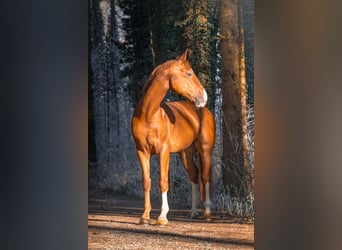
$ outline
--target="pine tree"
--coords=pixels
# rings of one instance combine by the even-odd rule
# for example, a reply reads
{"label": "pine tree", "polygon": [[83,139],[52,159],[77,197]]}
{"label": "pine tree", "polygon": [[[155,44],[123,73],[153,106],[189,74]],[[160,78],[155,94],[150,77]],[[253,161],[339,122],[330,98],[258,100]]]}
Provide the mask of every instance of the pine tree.
{"label": "pine tree", "polygon": [[213,38],[217,28],[214,24],[218,22],[215,16],[218,7],[217,2],[212,0],[202,1],[189,0],[184,2],[184,9],[186,10],[184,22],[179,24],[184,28],[183,34],[184,42],[187,48],[190,48],[192,52],[192,66],[200,81],[208,92],[208,102],[207,106],[212,110],[214,109],[215,95],[215,90],[216,86],[215,81],[215,70],[212,69],[216,67],[216,54],[215,41]]}
{"label": "pine tree", "polygon": [[241,0],[222,0],[220,7],[221,52],[222,62],[221,74],[222,80],[222,93],[223,125],[223,166],[222,170],[223,174],[223,180],[225,185],[229,186],[229,191],[232,196],[245,197],[251,189],[250,168],[248,158],[248,152],[246,126],[246,84],[245,73],[244,50],[242,9]]}

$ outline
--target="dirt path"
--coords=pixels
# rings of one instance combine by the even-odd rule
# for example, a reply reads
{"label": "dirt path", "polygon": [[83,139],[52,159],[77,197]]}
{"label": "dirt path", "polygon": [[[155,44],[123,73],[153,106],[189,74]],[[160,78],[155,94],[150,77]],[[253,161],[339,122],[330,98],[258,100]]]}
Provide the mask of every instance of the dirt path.
{"label": "dirt path", "polygon": [[[162,227],[154,225],[159,214],[159,209],[153,209],[151,215],[152,225],[139,225],[138,222],[143,210],[143,200],[128,199],[127,197],[114,196],[110,196],[97,193],[90,193],[89,198],[88,227],[88,248],[91,249],[254,249],[254,224],[234,220],[224,219],[218,214],[214,212],[212,222],[208,223],[200,219],[194,220],[187,219],[188,210],[182,209],[177,210],[171,209],[168,215],[169,221],[169,225]],[[158,207],[157,203],[152,206]]]}

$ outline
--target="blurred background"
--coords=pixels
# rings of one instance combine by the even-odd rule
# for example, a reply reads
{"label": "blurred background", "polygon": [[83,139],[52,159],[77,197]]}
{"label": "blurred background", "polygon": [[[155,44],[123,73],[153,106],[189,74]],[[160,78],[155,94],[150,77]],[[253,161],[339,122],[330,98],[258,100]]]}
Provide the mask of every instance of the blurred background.
{"label": "blurred background", "polygon": [[[99,6],[93,13],[95,3],[77,0],[46,1],[37,0],[33,1],[5,1],[2,6],[3,10],[2,68],[3,80],[1,95],[3,114],[2,127],[4,143],[1,165],[5,167],[2,182],[5,200],[1,209],[4,223],[1,223],[5,249],[86,249],[87,243],[88,183],[100,183],[92,169],[98,158],[94,132],[89,121],[95,121],[93,94],[94,71],[90,68],[94,37],[90,29],[96,12],[98,23],[103,22]],[[342,42],[340,9],[342,2],[334,0],[278,1],[262,0],[255,5],[255,103],[255,131],[256,137],[254,182],[255,192],[255,244],[257,249],[341,249],[342,172],[341,163],[342,134],[341,103],[341,46]],[[184,48],[180,48],[158,56],[155,60],[169,59],[183,52]],[[132,160],[128,168],[135,168],[134,173],[140,173],[140,168],[136,160]],[[109,9],[107,20],[113,20],[113,8]],[[190,58],[196,73],[200,77],[200,71],[195,67],[196,61]],[[86,140],[89,122],[89,153]],[[245,55],[247,51],[247,27],[245,33]],[[179,8],[175,16],[186,10]],[[192,46],[193,56],[198,55]],[[249,58],[246,54],[245,61],[247,66]],[[221,37],[216,32],[212,37]],[[103,46],[98,38],[98,47]],[[244,24],[248,19],[244,14]],[[139,84],[143,84],[144,79],[140,79]],[[248,88],[248,70],[246,70]],[[87,92],[89,101],[87,106]],[[224,35],[221,29],[219,34]]]}

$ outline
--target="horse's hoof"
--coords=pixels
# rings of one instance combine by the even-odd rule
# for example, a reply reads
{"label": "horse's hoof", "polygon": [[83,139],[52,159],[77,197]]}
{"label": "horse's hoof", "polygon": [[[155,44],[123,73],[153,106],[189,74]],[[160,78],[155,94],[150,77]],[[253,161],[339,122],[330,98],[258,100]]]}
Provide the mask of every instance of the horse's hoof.
{"label": "horse's hoof", "polygon": [[206,222],[211,222],[213,220],[209,217],[206,217],[204,218]]}
{"label": "horse's hoof", "polygon": [[205,212],[204,215],[204,220],[208,222],[212,221],[211,216],[211,214],[207,212]]}
{"label": "horse's hoof", "polygon": [[168,224],[168,220],[165,218],[158,218],[157,223],[156,224],[160,226],[166,226]]}
{"label": "horse's hoof", "polygon": [[149,225],[150,223],[150,218],[141,218],[139,222],[139,224],[144,225]]}
{"label": "horse's hoof", "polygon": [[199,216],[198,212],[190,212],[188,216],[188,218],[193,219],[195,219],[199,217]]}

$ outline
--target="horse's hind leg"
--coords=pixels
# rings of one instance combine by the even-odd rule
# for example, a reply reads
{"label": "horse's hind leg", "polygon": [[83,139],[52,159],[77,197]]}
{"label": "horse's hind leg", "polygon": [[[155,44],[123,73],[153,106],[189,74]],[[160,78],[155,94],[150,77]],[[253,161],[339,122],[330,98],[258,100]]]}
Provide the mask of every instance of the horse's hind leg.
{"label": "horse's hind leg", "polygon": [[201,127],[199,135],[196,140],[195,143],[196,148],[199,153],[200,159],[200,165],[201,181],[202,189],[206,192],[201,192],[201,200],[205,200],[204,204],[205,208],[204,217],[206,220],[210,220],[211,214],[211,207],[210,192],[211,186],[210,188],[211,182],[211,156],[213,149],[215,141],[215,121],[213,116],[208,109],[203,108],[200,115],[201,121]]}
{"label": "horse's hind leg", "polygon": [[200,199],[204,200],[204,205],[205,209],[204,213],[204,217],[206,220],[210,220],[211,214],[211,202],[210,195],[211,175],[211,151],[210,153],[206,151],[202,152],[201,151],[199,152],[201,164],[201,182],[204,187],[204,191],[202,194],[202,198]]}
{"label": "horse's hind leg", "polygon": [[190,147],[183,151],[179,153],[183,162],[185,168],[187,172],[192,185],[192,207],[190,215],[190,218],[194,218],[198,217],[197,206],[198,208],[199,200],[199,183],[198,185],[199,176],[198,169],[196,165],[195,166],[194,157],[195,149],[194,145],[191,145]]}

